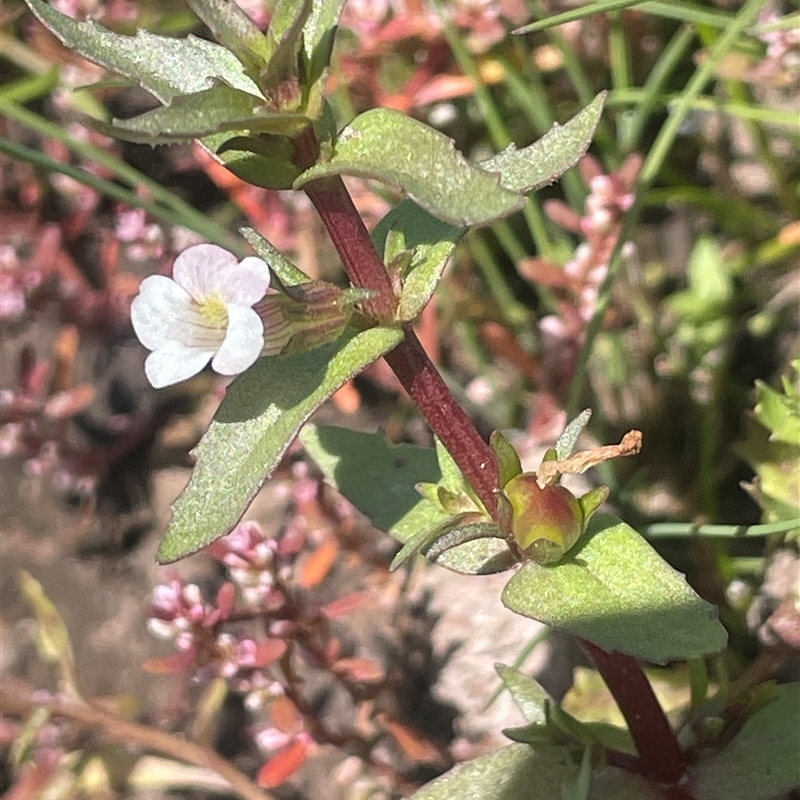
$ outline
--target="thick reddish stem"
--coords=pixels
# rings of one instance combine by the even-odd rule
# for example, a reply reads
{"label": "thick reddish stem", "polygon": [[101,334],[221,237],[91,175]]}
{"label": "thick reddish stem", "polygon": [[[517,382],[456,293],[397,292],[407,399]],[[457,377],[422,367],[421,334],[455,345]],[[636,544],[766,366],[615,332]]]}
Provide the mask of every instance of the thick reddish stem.
{"label": "thick reddish stem", "polygon": [[496,490],[499,480],[498,466],[494,453],[480,435],[462,408],[454,398],[435,366],[427,355],[413,330],[406,329],[405,341],[384,357],[417,407],[421,410],[430,426],[453,458],[489,513],[494,516],[497,508]]}
{"label": "thick reddish stem", "polygon": [[[490,513],[495,516],[497,508],[496,495],[499,473],[495,456],[452,395],[411,329],[406,328],[404,341],[386,356],[386,360],[435,433],[440,439]],[[679,745],[640,665],[630,656],[607,652],[584,640],[583,645],[595,663],[626,719],[644,770],[650,778],[664,784],[675,784],[684,776],[685,764]],[[320,215],[352,281],[358,287],[373,290],[377,294],[364,309],[380,320],[392,319],[396,302],[390,278],[341,179],[332,177],[310,183],[304,188]],[[297,165],[305,170],[317,159],[318,149],[313,131],[309,128],[295,140]]]}
{"label": "thick reddish stem", "polygon": [[342,180],[338,176],[315,181],[304,188],[317,210],[352,282],[357,287],[372,290],[377,294],[362,304],[366,313],[374,315],[378,320],[389,320],[393,318],[396,304],[392,283],[357,210]]}
{"label": "thick reddish stem", "polygon": [[663,784],[676,784],[684,775],[686,766],[682,751],[647,678],[638,661],[631,656],[615,652],[609,653],[588,641],[581,640],[581,645],[593,661],[615,699],[625,719],[634,742],[646,777]]}
{"label": "thick reddish stem", "polygon": [[[351,282],[359,288],[368,289],[376,293],[374,297],[362,303],[365,312],[374,316],[379,320],[393,318],[396,305],[395,293],[390,278],[363,222],[342,179],[337,176],[313,181],[303,188],[316,208],[341,259]],[[295,153],[295,162],[301,170],[305,170],[315,163],[318,157],[318,143],[313,128],[308,127],[294,139]]]}
{"label": "thick reddish stem", "polygon": [[[412,330],[407,327],[404,341],[386,356],[386,360],[434,432],[443,443],[490,514],[494,515],[497,503],[495,492],[500,477],[494,454],[451,393]],[[363,306],[378,319],[393,320],[396,300],[390,278],[373,244],[368,232],[341,179],[333,177],[309,183],[304,189],[318,212],[353,284],[376,292],[376,296]],[[313,134],[303,133],[295,141],[298,164],[307,165],[316,145]]]}

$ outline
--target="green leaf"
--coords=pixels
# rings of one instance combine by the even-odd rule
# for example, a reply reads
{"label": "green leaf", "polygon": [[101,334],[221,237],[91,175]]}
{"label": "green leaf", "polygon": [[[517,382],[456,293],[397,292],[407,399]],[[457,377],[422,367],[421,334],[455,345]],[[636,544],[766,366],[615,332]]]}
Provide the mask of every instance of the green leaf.
{"label": "green leaf", "polygon": [[[263,133],[253,136],[246,130],[238,131],[226,131],[206,136],[201,142],[215,160],[227,167],[234,175],[249,183],[269,189],[290,189],[300,171],[293,162],[294,154],[294,144],[289,136],[275,136]],[[335,131],[335,122],[327,102],[321,116],[314,120],[314,129],[320,142],[330,141]]]}
{"label": "green leaf", "polygon": [[457,527],[463,522],[472,518],[475,514],[462,513],[429,530],[424,529],[419,531],[406,540],[401,549],[395,556],[390,565],[390,571],[394,571],[413,556],[420,553],[424,554],[433,544],[445,534]]}
{"label": "green leaf", "polygon": [[421,529],[407,539],[390,564],[390,571],[395,571],[412,557],[420,553],[423,548],[433,543],[440,534],[440,528],[437,526],[431,529]]}
{"label": "green leaf", "polygon": [[533,721],[524,726],[503,730],[504,735],[516,742],[536,745],[542,742],[551,742],[561,744],[569,743],[587,748],[598,744],[602,746],[632,755],[636,755],[636,749],[629,731],[603,722],[583,722],[562,708],[559,704],[547,699],[543,706],[544,722]]}
{"label": "green leaf", "polygon": [[771,432],[754,416],[749,415],[745,418],[746,440],[733,446],[733,451],[746,460],[756,471],[756,477],[752,483],[742,486],[752,496],[764,511],[763,518],[764,522],[777,522],[795,519],[800,515],[800,444],[792,444],[771,438]]}
{"label": "green leaf", "polygon": [[194,452],[197,460],[189,484],[174,505],[174,514],[158,553],[158,559],[163,563],[174,561],[200,549],[227,533],[234,527],[265,480],[273,472],[289,445],[312,413],[344,383],[402,340],[402,330],[374,327],[361,333],[350,329],[336,342],[299,354],[263,358],[232,383],[209,428]]}
{"label": "green leaf", "polygon": [[695,765],[689,773],[689,792],[698,800],[766,800],[784,795],[800,785],[800,760],[798,756],[798,730],[797,713],[800,706],[800,684],[795,683],[775,687],[773,699],[749,718],[736,736],[719,751]]}
{"label": "green leaf", "polygon": [[244,131],[238,132],[222,132],[205,137],[201,142],[216,160],[238,177],[247,182],[264,188],[278,190],[289,189],[300,171],[292,161],[294,150],[291,139],[287,136],[260,134],[253,136],[246,135]]}
{"label": "green leaf", "polygon": [[311,12],[311,2],[307,0],[278,0],[274,5],[267,35],[273,47],[273,52],[283,42],[295,37],[298,26],[302,31],[302,25],[307,19]]}
{"label": "green leaf", "polygon": [[390,231],[400,231],[404,238],[404,249],[414,249],[432,247],[443,241],[455,243],[465,233],[462,227],[452,225],[432,215],[411,200],[404,200],[389,211],[379,222],[371,233],[371,237],[379,253],[384,253],[386,248],[386,240]]}
{"label": "green leaf", "polygon": [[55,34],[64,45],[100,65],[134,81],[165,104],[169,104],[176,96],[196,93],[211,87],[215,80],[222,80],[233,88],[259,96],[261,92],[256,84],[245,72],[242,63],[225,47],[192,36],[182,39],[158,36],[139,30],[135,37],[116,34],[92,21],[79,22],[59,12],[41,0],[25,0],[40,21]]}
{"label": "green leaf", "polygon": [[78,697],[74,658],[68,631],[58,610],[46,594],[41,584],[27,571],[21,569],[19,579],[21,590],[36,615],[37,623],[36,643],[39,654],[43,661],[57,665],[59,673],[59,688],[73,697]]}
{"label": "green leaf", "polygon": [[503,593],[503,603],[512,610],[593,642],[607,651],[618,651],[657,663],[689,658],[719,651],[726,646],[727,634],[717,619],[717,609],[700,598],[687,583],[684,576],[672,569],[638,533],[625,523],[606,515],[598,515],[592,519],[586,532],[564,560],[552,566],[541,566],[533,562],[526,563],[508,583]]}
{"label": "green leaf", "polygon": [[51,711],[46,707],[34,707],[29,714],[22,727],[16,734],[8,752],[8,758],[15,771],[20,769],[25,765],[35,760],[39,748],[44,727],[51,721]]}
{"label": "green leaf", "polygon": [[458,465],[440,439],[436,437],[434,443],[441,476],[440,484],[455,494],[462,493],[468,486]]}
{"label": "green leaf", "polygon": [[396,248],[391,249],[387,246],[394,233],[394,239],[402,240],[402,250],[412,252],[411,260],[403,280],[397,314],[398,321],[412,321],[419,315],[430,300],[442,276],[444,269],[456,243],[463,233],[463,229],[438,219],[410,200],[405,200],[393,208],[378,224],[372,232],[372,238],[378,252],[384,254],[385,263],[389,264],[392,254]]}
{"label": "green leaf", "polygon": [[451,522],[432,544],[422,551],[429,560],[455,571],[467,574],[488,574],[509,569],[515,562],[506,544],[502,533],[496,523],[473,513]]}
{"label": "green leaf", "polygon": [[300,76],[300,53],[302,46],[303,27],[311,9],[311,0],[279,0],[273,15],[268,33],[273,49],[268,65],[262,72],[261,84],[265,94],[276,102],[280,108],[294,110],[302,104],[303,89]]}
{"label": "green leaf", "polygon": [[188,0],[189,5],[197,16],[205,23],[219,43],[233,53],[247,68],[251,75],[257,75],[270,58],[271,52],[269,41],[252,20],[236,3],[229,0]]}
{"label": "green leaf", "polygon": [[327,480],[349,501],[372,521],[377,528],[389,532],[403,543],[419,532],[430,530],[448,519],[448,515],[432,503],[422,498],[416,490],[414,485],[424,482],[437,483],[441,475],[434,450],[407,444],[394,444],[383,433],[366,433],[333,426],[311,425],[305,427],[300,435],[300,440],[308,453],[322,470]]}
{"label": "green leaf", "polygon": [[616,767],[606,767],[593,771],[591,785],[590,800],[664,800],[664,794],[662,788],[651,783],[641,776]]}
{"label": "green leaf", "polygon": [[333,49],[338,22],[344,5],[344,0],[312,0],[312,8],[303,28],[303,43],[306,59],[306,111],[310,117],[316,118],[320,109],[326,105],[325,92],[329,65]]}
{"label": "green leaf", "polygon": [[695,245],[689,259],[688,268],[688,279],[690,290],[701,300],[708,304],[724,303],[731,299],[734,289],[729,267],[724,256],[719,242],[714,238],[706,236],[699,239]]}
{"label": "green leaf", "polygon": [[770,430],[770,440],[800,446],[800,401],[796,393],[780,393],[761,381],[756,381],[757,403],[754,410],[756,416],[763,425]]}
{"label": "green leaf", "polygon": [[454,242],[443,241],[435,245],[417,247],[412,257],[407,276],[403,282],[397,310],[397,319],[401,322],[411,322],[421,314],[433,295],[455,246]]}
{"label": "green leaf", "polygon": [[562,126],[556,125],[538,141],[520,150],[512,145],[493,157],[479,164],[484,170],[500,173],[500,185],[513,192],[527,194],[552,183],[568,170],[575,166],[588,149],[600,120],[607,93],[603,91],[584,109]]}
{"label": "green leaf", "polygon": [[95,122],[93,126],[99,128],[104,132],[124,140],[152,145],[183,142],[196,138],[202,138],[221,131],[236,131],[247,129],[253,132],[271,133],[287,135],[296,132],[308,124],[307,118],[300,114],[272,113],[263,111],[264,102],[261,98],[217,82],[213,87],[197,93],[178,96],[166,107],[158,108],[128,120],[114,119],[111,125]]}
{"label": "green leaf", "polygon": [[470,541],[447,550],[436,557],[435,561],[437,565],[465,575],[485,575],[507,570],[513,566],[515,559],[504,541],[497,537],[500,533],[499,528],[493,526],[497,534],[488,539],[485,534],[476,541]]}
{"label": "green leaf", "polygon": [[564,756],[563,748],[545,745],[534,749],[526,745],[512,744],[495,752],[455,767],[443,776],[413,794],[408,800],[553,800],[560,796],[560,788],[564,781],[576,774],[577,770]]}
{"label": "green leaf", "polygon": [[545,723],[545,705],[546,701],[553,702],[552,696],[536,681],[515,668],[500,664],[496,664],[495,669],[521,711],[527,722],[541,724]]}
{"label": "green leaf", "polygon": [[[416,536],[416,542],[424,542],[436,528],[449,522],[452,515],[444,512],[439,505],[421,496],[415,488],[417,484],[436,484],[442,482],[442,472],[434,449],[390,442],[384,434],[364,433],[336,427],[308,425],[301,432],[300,439],[307,451],[323,472],[327,480],[348,500],[371,520],[376,527],[389,533],[404,544]],[[441,554],[435,563],[449,569],[468,574],[482,574],[507,568],[506,557],[509,552],[504,542],[494,539],[482,539],[458,546]],[[459,489],[458,481],[463,480],[460,472],[449,477],[458,484],[448,488]],[[449,471],[448,456],[442,447],[439,453]]]}
{"label": "green leaf", "polygon": [[318,163],[302,174],[295,183],[296,189],[311,181],[331,175],[347,174],[377,180],[405,193],[433,215],[454,225],[464,226],[488,223],[519,210],[524,202],[524,197],[501,187],[498,174],[492,174],[469,162],[455,150],[452,140],[427,125],[392,109],[373,109],[360,115],[338,135],[330,161]]}

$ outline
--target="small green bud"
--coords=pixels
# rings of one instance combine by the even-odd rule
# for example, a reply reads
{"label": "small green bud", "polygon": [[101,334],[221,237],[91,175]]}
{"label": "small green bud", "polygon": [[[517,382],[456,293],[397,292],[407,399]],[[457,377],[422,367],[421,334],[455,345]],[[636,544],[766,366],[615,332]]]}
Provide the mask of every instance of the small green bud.
{"label": "small green bud", "polygon": [[502,491],[511,507],[510,531],[522,551],[539,564],[549,564],[558,561],[578,540],[584,531],[588,519],[607,497],[608,489],[603,487],[593,490],[579,500],[575,495],[563,486],[555,484],[542,488],[539,484],[535,473],[524,473],[510,480]]}

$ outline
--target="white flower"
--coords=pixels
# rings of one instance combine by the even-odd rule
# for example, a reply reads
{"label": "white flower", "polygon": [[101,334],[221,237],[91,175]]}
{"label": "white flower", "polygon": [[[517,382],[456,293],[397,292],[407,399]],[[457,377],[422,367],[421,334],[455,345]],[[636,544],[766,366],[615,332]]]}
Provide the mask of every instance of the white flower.
{"label": "white flower", "polygon": [[263,322],[252,306],[264,297],[270,281],[268,266],[258,258],[248,257],[239,262],[235,255],[215,245],[200,244],[183,251],[174,262],[172,279],[164,276],[150,276],[143,281],[131,308],[131,318],[135,333],[144,346],[153,351],[145,361],[145,372],[151,384],[159,388],[182,381],[201,371],[210,361],[213,369],[219,374],[232,375],[243,372],[259,358],[264,342]]}

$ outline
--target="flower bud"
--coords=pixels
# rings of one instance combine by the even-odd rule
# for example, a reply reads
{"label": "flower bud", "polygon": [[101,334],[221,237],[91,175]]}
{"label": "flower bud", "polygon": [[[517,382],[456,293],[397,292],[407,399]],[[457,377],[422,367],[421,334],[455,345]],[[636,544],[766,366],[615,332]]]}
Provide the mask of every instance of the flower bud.
{"label": "flower bud", "polygon": [[282,286],[279,293],[268,295],[254,307],[262,320],[265,333],[262,355],[290,354],[309,350],[337,339],[353,316],[359,303],[372,294],[366,291],[355,289],[344,290],[323,281],[312,281],[292,287]]}
{"label": "flower bud", "polygon": [[586,520],[580,501],[565,487],[558,485],[540,486],[535,473],[524,473],[512,479],[504,488],[504,492],[512,507],[510,530],[521,550],[539,564],[546,564],[558,561],[577,541],[583,532]]}

